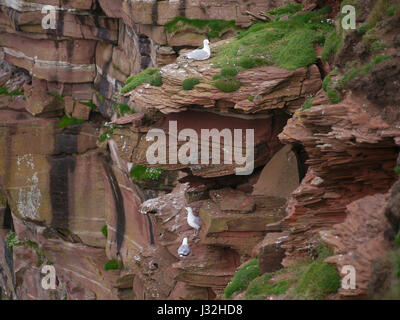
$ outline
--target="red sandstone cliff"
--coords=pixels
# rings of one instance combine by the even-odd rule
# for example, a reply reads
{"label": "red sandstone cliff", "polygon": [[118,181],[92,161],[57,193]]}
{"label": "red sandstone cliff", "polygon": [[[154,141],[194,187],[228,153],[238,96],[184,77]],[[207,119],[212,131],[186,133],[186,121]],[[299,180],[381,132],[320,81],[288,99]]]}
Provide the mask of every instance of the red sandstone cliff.
{"label": "red sandstone cliff", "polygon": [[[58,7],[56,31],[41,29],[43,1],[0,1],[1,87],[7,88],[7,94],[0,95],[0,292],[3,298],[27,299],[222,299],[225,288],[241,265],[251,258],[258,258],[261,272],[274,272],[310,255],[321,241],[334,252],[326,261],[340,271],[344,265],[354,265],[358,272],[356,292],[340,290],[334,298],[374,297],[379,288],[377,261],[393,248],[393,241],[399,227],[395,168],[400,134],[398,121],[399,89],[398,24],[400,11],[391,16],[380,16],[374,36],[384,39],[386,46],[383,52],[374,52],[366,45],[364,36],[355,31],[344,34],[340,50],[326,61],[322,61],[320,46],[314,46],[318,59],[307,67],[288,70],[274,66],[263,66],[242,71],[236,77],[243,85],[234,93],[223,93],[212,85],[212,78],[221,71],[211,67],[212,60],[188,63],[182,56],[182,49],[197,47],[208,33],[188,25],[169,33],[165,25],[174,18],[235,20],[236,28],[245,28],[254,23],[246,11],[258,14],[293,1],[86,1],[45,1]],[[198,134],[201,129],[255,129],[255,170],[251,176],[234,176],[235,164],[192,166],[183,164],[155,166],[166,170],[157,181],[135,181],[129,174],[133,165],[146,165],[147,133],[152,129],[167,129],[170,120],[177,121],[178,129],[193,128]],[[359,75],[338,91],[341,101],[333,105],[322,88],[322,80],[333,70],[331,88],[349,71],[348,66],[358,62],[365,65],[379,54],[389,57],[370,68],[365,76]],[[122,96],[120,91],[128,77],[150,67],[161,67],[162,86],[142,85]],[[41,266],[47,263],[54,266],[57,273],[57,290],[46,291],[41,286]],[[317,9],[327,4],[332,6],[331,18],[338,13],[341,1],[304,1],[304,11]],[[198,237],[186,222],[185,206],[191,206],[202,221]],[[236,29],[227,28],[213,40],[212,49],[233,39]],[[364,6],[356,19],[359,25],[368,22],[378,0]],[[184,237],[188,237],[193,253],[182,260],[176,252]],[[58,125],[63,114],[88,121],[63,128]],[[182,81],[195,76],[203,81],[192,90],[182,90]],[[126,103],[138,113],[121,117],[115,106]],[[6,239],[11,231],[27,245],[7,246]],[[105,271],[104,265],[115,259],[118,269]],[[307,111],[301,108],[310,96],[315,97]],[[107,141],[98,141],[105,132],[109,134]],[[103,126],[106,121],[113,125],[113,130]]]}

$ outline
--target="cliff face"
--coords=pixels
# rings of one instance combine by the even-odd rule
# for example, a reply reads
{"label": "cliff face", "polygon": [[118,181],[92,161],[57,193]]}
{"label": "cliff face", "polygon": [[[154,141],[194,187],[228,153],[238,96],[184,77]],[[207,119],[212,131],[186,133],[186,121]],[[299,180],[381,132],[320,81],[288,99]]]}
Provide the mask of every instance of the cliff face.
{"label": "cliff face", "polygon": [[[318,244],[323,243],[334,252],[325,260],[339,272],[344,265],[353,265],[357,270],[357,291],[339,291],[339,299],[349,296],[366,297],[377,284],[371,280],[379,271],[375,264],[381,253],[391,251],[398,226],[396,188],[390,190],[396,180],[395,170],[400,132],[398,128],[399,72],[398,10],[392,15],[383,15],[377,1],[370,1],[357,16],[357,23],[371,25],[366,33],[340,31],[340,13],[335,27],[325,21],[338,15],[341,1],[302,1],[303,7],[290,1],[105,1],[0,1],[0,44],[2,48],[0,112],[0,297],[12,299],[219,299],[239,268],[250,259],[258,258],[260,274],[274,272],[309,256]],[[254,171],[249,175],[235,175],[238,163],[208,164],[172,163],[186,143],[182,138],[167,156],[165,164],[149,164],[146,154],[152,144],[146,135],[156,129],[167,133],[165,147],[169,150],[181,129],[192,129],[199,139],[194,145],[199,151],[205,142],[200,138],[202,129],[254,130]],[[201,45],[205,36],[211,40],[211,60],[191,61],[183,57],[187,50]],[[57,277],[57,289],[43,290],[41,269],[46,264],[54,266]],[[42,29],[42,7],[49,4],[56,7],[56,29]],[[226,147],[244,154],[247,138],[238,146],[225,140],[211,142],[219,147],[221,159],[226,157]],[[199,235],[188,225],[186,207],[190,207],[201,220]],[[183,260],[176,251],[186,236],[192,253]],[[238,90],[220,90],[217,80],[230,84],[240,82]],[[244,44],[258,54],[256,59],[235,58],[248,51]],[[261,50],[255,44],[273,40],[280,40]],[[339,43],[336,52],[329,52],[329,39]],[[199,82],[186,89],[182,83],[195,78]],[[283,11],[268,11],[288,4],[292,5]],[[260,24],[273,33],[260,33]],[[176,133],[170,130],[170,123],[176,123]],[[332,91],[341,101],[332,102]],[[385,40],[385,46],[376,43],[378,38]],[[301,50],[290,46],[302,42]],[[150,76],[140,72],[147,69],[153,72]],[[234,48],[237,56],[229,56]],[[321,9],[329,4],[332,10]]]}

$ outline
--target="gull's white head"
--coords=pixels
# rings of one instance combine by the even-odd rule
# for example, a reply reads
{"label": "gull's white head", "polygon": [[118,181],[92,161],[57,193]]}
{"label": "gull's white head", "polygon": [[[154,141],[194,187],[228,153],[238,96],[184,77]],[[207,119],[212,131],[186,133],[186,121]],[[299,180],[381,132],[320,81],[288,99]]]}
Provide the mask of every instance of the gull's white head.
{"label": "gull's white head", "polygon": [[206,38],[203,42],[204,47],[208,47],[209,45],[209,40],[207,39]]}
{"label": "gull's white head", "polygon": [[188,214],[193,214],[192,208],[190,207],[185,207],[186,210]]}
{"label": "gull's white head", "polygon": [[188,245],[188,239],[189,238],[185,237],[182,242],[182,245]]}

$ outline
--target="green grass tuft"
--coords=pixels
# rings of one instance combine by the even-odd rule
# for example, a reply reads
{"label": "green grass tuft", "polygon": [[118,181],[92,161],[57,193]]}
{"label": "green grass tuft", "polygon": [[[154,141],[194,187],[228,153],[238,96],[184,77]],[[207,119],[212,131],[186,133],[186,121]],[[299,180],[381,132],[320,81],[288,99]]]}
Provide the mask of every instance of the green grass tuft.
{"label": "green grass tuft", "polygon": [[269,65],[268,60],[260,58],[250,57],[243,57],[238,60],[237,63],[238,66],[244,69],[250,69],[261,66],[265,65]]}
{"label": "green grass tuft", "polygon": [[391,5],[390,7],[391,0],[379,0],[375,1],[375,4],[368,17],[368,23],[373,27],[387,15],[389,15],[389,17],[391,13],[395,14],[396,12],[396,6],[398,5],[394,5],[395,9],[393,10]]}
{"label": "green grass tuft", "polygon": [[261,276],[256,278],[250,282],[248,286],[245,294],[245,298],[251,300],[262,300],[266,299],[270,295],[276,295],[285,294],[287,291],[295,281],[294,279],[284,280],[279,281],[275,282],[270,281],[272,274],[266,273]]}
{"label": "green grass tuft", "polygon": [[312,106],[312,105],[314,98],[308,98],[305,102],[301,109],[301,111],[303,111],[311,108]]}
{"label": "green grass tuft", "polygon": [[246,30],[242,31],[235,40],[216,48],[216,53],[213,62],[213,66],[217,68],[223,68],[227,66],[234,67],[240,67],[246,69],[256,67],[262,65],[273,65],[291,70],[301,67],[306,67],[315,62],[317,58],[314,51],[314,43],[324,44],[326,35],[334,30],[334,26],[324,21],[325,8],[320,10],[302,13],[291,16],[288,20],[284,21],[258,22]]}
{"label": "green grass tuft", "polygon": [[64,102],[64,99],[59,93],[55,92],[49,92],[49,94],[54,96],[54,98],[55,96],[57,100],[62,103]]}
{"label": "green grass tuft", "polygon": [[11,248],[15,246],[22,245],[22,243],[18,238],[18,237],[15,232],[11,231],[7,234],[5,241],[8,248]]}
{"label": "green grass tuft", "polygon": [[301,4],[288,4],[288,5],[281,7],[268,11],[267,12],[272,15],[282,17],[280,16],[288,15],[292,15],[303,9],[304,6]]}
{"label": "green grass tuft", "polygon": [[150,76],[149,83],[152,87],[153,86],[159,87],[163,85],[163,83],[161,75],[158,71],[157,73],[156,73]]}
{"label": "green grass tuft", "polygon": [[104,268],[105,271],[111,270],[115,270],[119,269],[119,265],[117,261],[113,259],[113,260],[108,261],[105,265]]}
{"label": "green grass tuft", "polygon": [[7,91],[9,90],[5,87],[0,87],[0,95],[13,96],[19,96],[24,94],[23,92],[19,91],[19,89],[14,90],[10,92]]}
{"label": "green grass tuft", "polygon": [[98,110],[97,109],[97,106],[94,104],[92,100],[91,100],[87,102],[78,102],[81,103],[81,104],[89,107],[94,111]]}
{"label": "green grass tuft", "polygon": [[24,93],[23,92],[18,90],[19,89],[16,89],[10,92],[7,91],[9,90],[5,87],[0,87],[0,95],[13,96],[22,96]]}
{"label": "green grass tuft", "polygon": [[330,88],[328,88],[327,91],[327,95],[329,100],[332,104],[336,104],[340,102],[341,100],[340,94],[334,89]]}
{"label": "green grass tuft", "polygon": [[396,239],[395,237],[395,242],[400,248],[400,230],[397,234]]}
{"label": "green grass tuft", "polygon": [[113,132],[115,128],[115,126],[114,125],[110,125],[112,126],[108,127],[106,131],[101,134],[99,138],[99,142],[102,143],[107,140],[111,138],[113,134]]}
{"label": "green grass tuft", "polygon": [[144,83],[149,83],[152,79],[153,81],[152,76],[160,71],[160,69],[158,68],[149,68],[136,75],[133,75],[127,78],[126,83],[126,85],[121,89],[121,93],[124,94],[129,92],[135,89]]}
{"label": "green grass tuft", "polygon": [[386,14],[389,16],[394,16],[396,14],[398,5],[394,5],[390,6],[386,11]]}
{"label": "green grass tuft", "polygon": [[254,96],[249,96],[248,99],[248,101],[252,102],[253,100],[254,102]]}
{"label": "green grass tuft", "polygon": [[334,71],[327,75],[324,79],[322,83],[322,87],[323,89],[327,94],[328,98],[331,103],[336,104],[340,102],[341,98],[339,92],[337,92],[335,88],[332,88],[332,81],[331,76],[337,74],[337,72],[335,69]]}
{"label": "green grass tuft", "polygon": [[64,115],[61,120],[61,121],[58,122],[57,125],[59,128],[63,128],[74,125],[81,124],[86,122],[86,120],[82,119],[72,118],[74,117],[69,117],[66,115]]}
{"label": "green grass tuft", "polygon": [[341,279],[339,274],[337,270],[332,266],[321,260],[313,261],[301,276],[296,286],[295,291],[295,297],[302,299],[309,299],[316,300],[323,299],[327,295],[332,293],[336,293],[340,287]]}
{"label": "green grass tuft", "polygon": [[220,73],[222,77],[233,77],[237,75],[238,74],[238,70],[236,68],[230,67],[226,67],[222,69]]}
{"label": "green grass tuft", "polygon": [[382,55],[377,57],[376,57],[370,62],[360,67],[356,68],[352,68],[346,71],[342,77],[338,81],[335,87],[336,89],[341,90],[348,88],[350,82],[358,76],[364,77],[370,73],[373,68],[374,67],[380,63],[390,58],[391,57],[386,55]]}
{"label": "green grass tuft", "polygon": [[20,241],[18,237],[15,232],[11,231],[7,234],[5,241],[6,244],[8,248],[11,248],[15,246],[26,246],[30,247],[35,250],[38,259],[37,262],[36,266],[38,267],[42,265],[45,259],[45,255],[43,251],[40,247],[38,243],[34,242],[35,241],[28,240]]}
{"label": "green grass tuft", "polygon": [[138,181],[149,179],[152,180],[158,180],[163,172],[164,172],[164,170],[159,168],[153,168],[140,165],[136,165],[131,169],[130,174],[132,178]]}
{"label": "green grass tuft", "polygon": [[396,174],[400,175],[400,166],[396,166],[394,170]]}
{"label": "green grass tuft", "polygon": [[337,53],[339,50],[342,44],[342,38],[340,34],[339,35],[335,29],[334,31],[329,34],[326,39],[322,53],[322,58],[324,61],[328,61],[332,55]]}
{"label": "green grass tuft", "polygon": [[237,90],[241,87],[241,82],[237,79],[233,77],[229,77],[225,78],[222,78],[217,80],[213,82],[214,86],[218,88],[221,91],[227,93],[233,92]]}
{"label": "green grass tuft", "polygon": [[108,232],[107,225],[104,225],[101,230],[102,234],[107,238],[108,236]]}
{"label": "green grass tuft", "polygon": [[370,29],[371,31],[371,27],[370,24],[366,23],[367,24],[364,24],[360,27],[358,28],[357,33],[360,35],[365,35]]}
{"label": "green grass tuft", "polygon": [[373,54],[374,53],[381,51],[387,47],[387,44],[383,41],[377,40],[379,41],[375,41],[371,46],[370,50]]}
{"label": "green grass tuft", "polygon": [[118,103],[114,105],[114,111],[118,113],[122,116],[126,115],[127,114],[134,114],[136,113],[135,110],[132,109],[128,106],[130,105]]}
{"label": "green grass tuft", "polygon": [[182,86],[184,90],[191,90],[195,87],[194,86],[200,83],[199,79],[195,78],[187,78],[189,79],[185,79],[182,83]]}
{"label": "green grass tuft", "polygon": [[254,259],[245,265],[237,271],[232,280],[225,289],[225,297],[232,298],[232,294],[238,291],[245,289],[249,283],[251,281],[260,275],[260,269],[258,263],[258,259]]}

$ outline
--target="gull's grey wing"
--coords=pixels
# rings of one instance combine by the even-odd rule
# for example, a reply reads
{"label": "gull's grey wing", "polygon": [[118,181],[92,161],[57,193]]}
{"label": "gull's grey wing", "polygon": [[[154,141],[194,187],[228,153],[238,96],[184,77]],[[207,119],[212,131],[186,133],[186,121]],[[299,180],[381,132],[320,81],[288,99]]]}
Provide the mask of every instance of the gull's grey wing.
{"label": "gull's grey wing", "polygon": [[195,216],[194,221],[196,224],[200,226],[201,222],[201,219],[197,216]]}
{"label": "gull's grey wing", "polygon": [[188,54],[187,57],[191,59],[198,60],[204,60],[208,58],[209,57],[208,53],[205,50],[197,49]]}
{"label": "gull's grey wing", "polygon": [[178,249],[178,255],[183,256],[187,256],[189,255],[191,251],[189,246],[187,245],[181,245]]}

